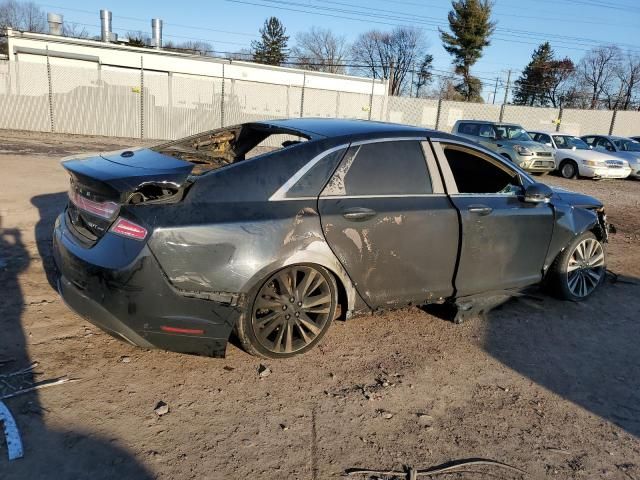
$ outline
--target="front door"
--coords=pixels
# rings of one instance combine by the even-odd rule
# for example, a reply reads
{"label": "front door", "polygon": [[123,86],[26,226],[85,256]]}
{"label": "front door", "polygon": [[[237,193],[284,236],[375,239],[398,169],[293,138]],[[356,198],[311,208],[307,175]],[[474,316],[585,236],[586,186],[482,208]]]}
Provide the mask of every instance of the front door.
{"label": "front door", "polygon": [[542,277],[543,266],[554,225],[554,214],[551,205],[544,203],[526,203],[522,201],[523,188],[518,173],[502,161],[468,146],[442,142],[434,146],[444,170],[451,199],[460,213],[462,232],[460,259],[455,281],[458,296],[465,296],[479,293],[524,287],[539,282]]}
{"label": "front door", "polygon": [[[378,142],[352,146],[319,198],[319,209],[323,230],[327,241],[354,283],[360,295],[373,308],[412,303],[425,303],[437,298],[450,296],[453,291],[453,279],[458,247],[458,224],[457,213],[444,192],[433,154],[429,151],[429,158],[425,158],[421,142],[416,139]],[[430,175],[429,162],[436,175]]]}

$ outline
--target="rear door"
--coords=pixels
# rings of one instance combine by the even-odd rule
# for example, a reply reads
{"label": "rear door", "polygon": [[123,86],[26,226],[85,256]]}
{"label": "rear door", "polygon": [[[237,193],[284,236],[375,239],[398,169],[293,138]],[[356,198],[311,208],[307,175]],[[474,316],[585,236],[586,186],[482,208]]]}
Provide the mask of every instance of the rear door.
{"label": "rear door", "polygon": [[465,144],[444,140],[439,143],[434,142],[434,149],[442,167],[446,185],[452,201],[460,213],[462,231],[460,257],[455,282],[458,297],[491,291],[523,287],[541,281],[543,267],[554,224],[553,208],[547,203],[524,203],[521,199],[522,188],[518,173],[504,162]]}
{"label": "rear door", "polygon": [[323,230],[327,241],[355,284],[358,291],[371,308],[404,303],[426,303],[436,298],[449,296],[453,291],[452,279],[457,255],[459,228],[457,214],[445,193],[435,160],[429,149],[427,158],[420,139],[384,140],[352,145],[319,198],[319,208]]}

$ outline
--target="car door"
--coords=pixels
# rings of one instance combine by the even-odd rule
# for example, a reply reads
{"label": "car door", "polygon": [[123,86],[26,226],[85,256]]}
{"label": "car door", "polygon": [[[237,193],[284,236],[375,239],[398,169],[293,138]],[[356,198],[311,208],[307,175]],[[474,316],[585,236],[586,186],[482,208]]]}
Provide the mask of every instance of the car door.
{"label": "car door", "polygon": [[551,205],[544,203],[524,203],[521,198],[523,192],[521,174],[502,160],[465,144],[444,140],[432,143],[442,169],[446,187],[454,204],[459,212],[461,224],[461,245],[459,263],[454,283],[457,290],[457,297],[523,287],[540,281],[554,223],[554,215]]}
{"label": "car door", "polygon": [[371,308],[411,303],[425,303],[453,294],[453,277],[457,256],[459,227],[456,211],[445,193],[433,154],[429,149],[427,156],[419,139],[400,140],[382,140],[353,144],[350,148],[319,198],[319,209],[323,231],[330,246],[354,283],[359,293]]}

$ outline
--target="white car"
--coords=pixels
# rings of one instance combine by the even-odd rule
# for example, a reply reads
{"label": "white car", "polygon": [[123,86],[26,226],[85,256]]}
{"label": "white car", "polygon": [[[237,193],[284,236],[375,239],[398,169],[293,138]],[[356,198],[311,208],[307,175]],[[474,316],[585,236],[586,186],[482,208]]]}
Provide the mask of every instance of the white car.
{"label": "white car", "polygon": [[564,178],[588,177],[596,179],[607,178],[615,178],[620,179],[628,177],[631,173],[631,169],[627,161],[592,149],[587,143],[578,137],[568,134],[557,132],[529,131],[530,136],[536,141],[553,148],[557,169]]}

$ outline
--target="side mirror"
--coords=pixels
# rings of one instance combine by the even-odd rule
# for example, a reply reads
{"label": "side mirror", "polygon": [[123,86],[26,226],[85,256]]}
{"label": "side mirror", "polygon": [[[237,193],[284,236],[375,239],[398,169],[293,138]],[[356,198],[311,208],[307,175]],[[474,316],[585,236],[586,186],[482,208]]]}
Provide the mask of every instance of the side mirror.
{"label": "side mirror", "polygon": [[524,194],[524,202],[531,203],[548,203],[553,195],[551,188],[544,184],[540,183],[535,183],[526,187]]}
{"label": "side mirror", "polygon": [[543,144],[548,147],[552,147],[552,144],[550,142],[547,142]]}

